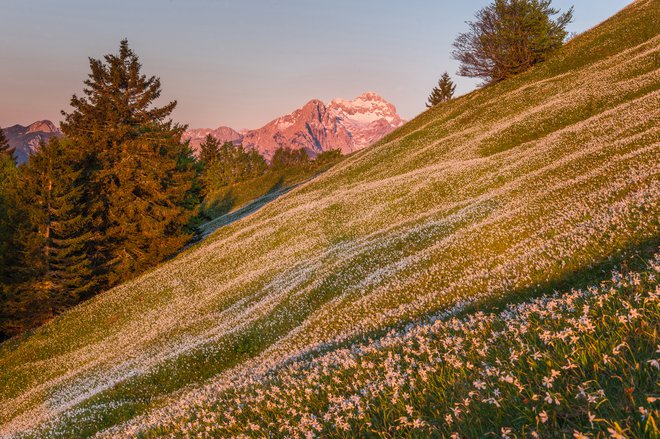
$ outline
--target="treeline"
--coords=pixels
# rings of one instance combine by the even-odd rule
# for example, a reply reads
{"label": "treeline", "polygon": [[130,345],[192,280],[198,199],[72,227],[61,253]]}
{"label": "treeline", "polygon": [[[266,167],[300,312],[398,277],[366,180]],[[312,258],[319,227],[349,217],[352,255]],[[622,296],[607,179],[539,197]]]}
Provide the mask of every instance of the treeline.
{"label": "treeline", "polygon": [[[187,143],[180,142],[186,126],[174,123],[169,117],[176,106],[175,100],[159,108],[153,104],[161,95],[160,78],[142,75],[139,59],[124,39],[117,54],[106,55],[103,59],[90,59],[90,71],[82,95],[71,98],[72,112],[63,112],[62,137],[45,144],[23,165],[17,167],[5,138],[0,135],[0,341],[43,323],[70,307],[100,292],[136,276],[174,254],[193,238],[199,219],[199,207],[207,192],[264,174],[270,167],[256,151],[246,151],[240,145],[220,144],[212,137],[207,138],[197,161]],[[306,153],[280,150],[273,161],[273,166],[285,166],[297,160],[309,160]]]}
{"label": "treeline", "polygon": [[277,172],[283,169],[319,167],[324,164],[335,161],[341,156],[341,152],[337,150],[325,151],[319,154],[312,160],[307,152],[302,149],[294,150],[290,148],[282,147],[278,148],[273,154],[270,165],[266,161],[256,150],[247,150],[240,144],[236,145],[231,142],[220,143],[216,138],[209,134],[200,145],[199,161],[202,167],[202,172],[201,176],[204,195],[218,191],[225,187],[253,179],[269,172]]}
{"label": "treeline", "polygon": [[223,187],[245,181],[263,174],[268,168],[266,161],[256,150],[246,151],[242,145],[234,145],[231,141],[220,144],[218,140],[209,134],[200,146],[200,162],[203,167],[202,178],[205,195],[206,194],[216,191]]}

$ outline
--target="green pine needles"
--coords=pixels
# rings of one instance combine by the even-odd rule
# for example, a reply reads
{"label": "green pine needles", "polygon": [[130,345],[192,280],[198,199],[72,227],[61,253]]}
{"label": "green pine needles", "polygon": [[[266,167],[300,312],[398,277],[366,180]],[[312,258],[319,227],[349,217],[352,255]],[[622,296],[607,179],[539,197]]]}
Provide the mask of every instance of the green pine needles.
{"label": "green pine needles", "polygon": [[453,98],[456,86],[451,79],[448,73],[446,71],[441,77],[438,83],[438,86],[434,87],[431,94],[429,95],[427,104],[426,105],[428,109],[438,104],[452,99]]}
{"label": "green pine needles", "polygon": [[[138,57],[124,39],[120,44],[119,53],[106,55],[103,59],[90,59],[90,73],[81,97],[73,96],[71,100],[72,113],[61,112],[65,118],[61,126],[65,138],[45,144],[3,184],[3,205],[10,227],[3,228],[3,244],[11,253],[0,279],[4,293],[1,300],[0,339],[40,324],[80,301],[137,275],[178,251],[192,236],[189,225],[198,204],[198,169],[187,143],[181,143],[181,136],[186,127],[168,119],[176,105],[175,100],[161,107],[153,105],[162,92],[159,78],[142,75]],[[11,152],[6,142],[0,142],[0,155]]]}

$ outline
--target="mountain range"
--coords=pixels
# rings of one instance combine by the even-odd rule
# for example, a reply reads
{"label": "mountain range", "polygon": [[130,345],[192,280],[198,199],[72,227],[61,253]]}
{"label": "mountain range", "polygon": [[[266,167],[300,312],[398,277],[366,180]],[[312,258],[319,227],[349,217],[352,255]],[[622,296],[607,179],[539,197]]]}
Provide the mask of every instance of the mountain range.
{"label": "mountain range", "polygon": [[61,135],[60,131],[50,120],[42,120],[33,123],[27,126],[19,125],[19,124],[2,129],[11,147],[16,149],[14,155],[19,164],[26,162],[30,154],[34,153],[38,149],[39,145],[42,141],[47,142],[51,137]]}
{"label": "mountain range", "polygon": [[379,140],[406,122],[397,114],[396,107],[374,92],[366,92],[352,100],[335,99],[328,104],[316,99],[311,100],[303,106],[288,114],[277,118],[258,129],[240,131],[224,126],[214,129],[204,128],[187,130],[183,138],[190,141],[191,146],[196,150],[207,135],[211,135],[222,142],[228,141],[237,144],[241,143],[246,148],[255,149],[268,160],[279,147],[288,147],[294,149],[303,149],[312,157],[324,151],[339,149],[344,155],[361,149]]}
{"label": "mountain range", "polygon": [[[377,141],[405,123],[396,110],[395,106],[373,92],[366,92],[352,100],[334,99],[328,105],[317,99],[311,100],[303,106],[290,113],[277,118],[258,129],[238,131],[229,127],[221,126],[215,129],[206,128],[190,129],[183,134],[183,140],[190,140],[190,144],[194,151],[198,150],[205,137],[210,134],[220,141],[240,144],[249,149],[255,149],[268,160],[279,147],[286,147],[296,149],[303,149],[312,157],[324,151],[339,149],[344,155],[361,149]],[[30,154],[36,151],[41,141],[48,141],[51,137],[61,135],[60,131],[51,121],[42,120],[27,126],[16,125],[3,129],[11,147],[16,149],[15,156],[19,164],[26,162]]]}

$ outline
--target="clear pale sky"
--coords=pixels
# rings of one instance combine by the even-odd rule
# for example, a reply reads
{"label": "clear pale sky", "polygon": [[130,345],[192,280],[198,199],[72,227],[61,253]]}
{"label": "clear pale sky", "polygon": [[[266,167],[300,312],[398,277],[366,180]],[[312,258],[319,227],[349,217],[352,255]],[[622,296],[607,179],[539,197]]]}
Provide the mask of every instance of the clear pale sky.
{"label": "clear pale sky", "polygon": [[[475,11],[488,4],[489,0],[322,0],[106,0],[0,0],[0,126],[27,124],[40,119],[61,120],[60,109],[68,110],[71,95],[82,91],[82,83],[89,71],[87,57],[99,58],[118,49],[119,41],[125,37],[141,59],[144,74],[160,76],[163,88],[162,103],[175,98],[179,103],[173,119],[194,127],[230,126],[236,129],[255,128],[316,98],[326,101],[336,97],[352,98],[366,91],[374,91],[395,104],[402,117],[409,119],[423,111],[426,97],[442,72],[448,70],[453,77],[458,65],[450,56],[452,40],[466,28],[465,21],[471,20]],[[552,3],[563,10],[575,4],[575,18],[568,30],[581,32],[599,23],[628,4],[628,0],[556,0]],[[475,80],[454,77],[460,94],[475,88]]]}

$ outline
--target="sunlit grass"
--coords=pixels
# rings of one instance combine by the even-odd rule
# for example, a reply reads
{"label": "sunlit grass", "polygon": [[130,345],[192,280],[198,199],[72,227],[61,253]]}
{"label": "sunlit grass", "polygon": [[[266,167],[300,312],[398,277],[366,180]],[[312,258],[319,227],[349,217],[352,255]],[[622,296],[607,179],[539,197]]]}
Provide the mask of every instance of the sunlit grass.
{"label": "sunlit grass", "polygon": [[[399,358],[391,368],[411,367],[395,342],[406,334],[399,329],[412,321],[421,332],[426,318],[453,310],[468,313],[462,327],[469,329],[470,313],[487,310],[493,304],[524,300],[560,287],[584,289],[582,274],[597,283],[620,255],[656,241],[660,233],[660,136],[657,123],[660,76],[657,1],[639,1],[603,26],[573,40],[548,63],[521,76],[436,107],[397,130],[376,145],[359,152],[245,218],[223,228],[170,261],[139,278],[92,299],[27,335],[0,345],[0,435],[84,437],[111,428],[117,435],[202,428],[195,421],[222,416],[221,403],[234,391],[241,398],[271,386],[272,370],[311,368],[354,344],[372,346],[389,339]],[[451,413],[453,425],[476,435],[501,427],[548,432],[551,426],[564,428],[567,436],[592,427],[568,397],[576,392],[577,370],[563,371],[562,354],[528,334],[519,334],[527,345],[543,350],[553,364],[534,370],[527,355],[501,368],[543,399],[541,380],[554,368],[563,374],[555,379],[567,386],[559,407],[521,401],[508,381],[500,385],[502,410],[480,397],[469,416],[455,417],[451,408],[481,379],[493,390],[495,377],[481,377],[475,345],[464,353],[475,368],[445,369],[423,394],[416,394],[414,413],[440,433],[450,433],[441,421]],[[638,350],[622,350],[625,362],[610,364],[591,356],[578,369],[585,374],[590,364],[611,374],[590,376],[605,392],[610,404],[626,404],[626,393],[616,393],[618,378],[641,380],[633,392],[636,414],[602,403],[595,426],[605,433],[616,422],[633,435],[644,431],[639,408],[654,409],[641,401],[654,368],[624,371],[623,366],[650,359],[651,330],[635,319],[635,330],[612,331],[616,322],[600,319],[604,343],[599,353],[614,349],[624,338]],[[342,386],[357,372],[356,384],[379,379],[383,361],[372,378],[363,370],[335,368],[341,383],[330,383],[334,399],[326,392],[289,400],[281,407],[306,407],[319,414],[351,393]],[[396,419],[414,421],[404,404],[376,395],[367,412],[379,431],[416,436],[415,429]],[[628,298],[631,286],[613,284],[615,289],[601,315],[633,303],[649,325],[657,321],[657,308]],[[508,347],[521,348],[506,330],[485,359],[496,366]],[[580,310],[563,309],[559,298],[557,321],[532,321],[535,330],[569,322]],[[323,432],[347,436],[356,429],[368,433],[364,424],[349,424],[349,431],[323,420]],[[462,333],[444,325],[432,337],[439,354],[448,355],[440,339]],[[509,316],[483,314],[488,330],[503,328]],[[228,432],[235,433],[249,421],[279,434],[279,429],[243,415]],[[272,187],[266,179],[239,196],[247,200]],[[299,426],[302,418],[289,414],[289,427]],[[580,334],[580,347],[587,349],[590,334]],[[575,300],[590,302],[596,294],[583,294]],[[576,420],[567,420],[566,408],[575,409]],[[478,407],[485,420],[471,423]],[[549,418],[545,423],[535,421],[544,409]],[[397,328],[390,338],[382,338],[387,328]],[[248,409],[274,414],[258,404]],[[238,382],[253,382],[252,387],[234,388]],[[263,436],[263,431],[245,430],[246,435]],[[649,270],[640,275],[649,289]]]}
{"label": "sunlit grass", "polygon": [[657,437],[660,401],[660,284],[660,254],[641,272],[615,272],[597,286],[557,294],[510,306],[500,313],[474,313],[462,318],[432,319],[308,360],[296,361],[269,374],[258,382],[239,384],[216,395],[212,401],[200,400],[188,415],[148,430],[146,436],[166,434],[238,436],[339,437],[579,437],[605,434],[610,437]]}

